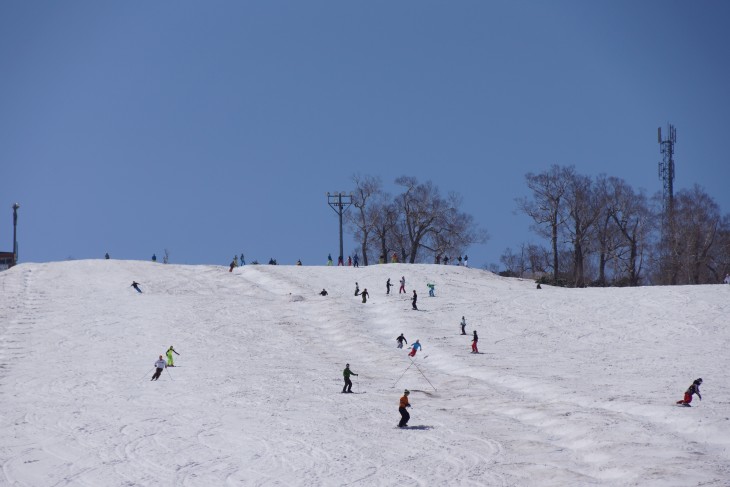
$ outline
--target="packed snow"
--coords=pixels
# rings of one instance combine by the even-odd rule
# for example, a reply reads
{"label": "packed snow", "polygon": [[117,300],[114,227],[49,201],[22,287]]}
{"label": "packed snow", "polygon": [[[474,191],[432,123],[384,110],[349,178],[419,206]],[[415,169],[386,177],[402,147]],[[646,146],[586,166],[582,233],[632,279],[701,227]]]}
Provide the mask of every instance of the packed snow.
{"label": "packed snow", "polygon": [[[93,260],[20,265],[0,274],[0,486],[177,486],[338,485],[611,486],[730,486],[730,395],[728,388],[730,285],[593,289],[536,288],[534,281],[504,278],[482,270],[453,266],[388,264],[357,268],[316,266],[247,266],[228,271],[228,267],[167,265],[133,261]],[[150,381],[155,362],[172,344],[179,355],[157,382]],[[398,429],[398,402],[405,388],[411,390],[410,429]],[[675,405],[695,378],[705,379],[690,408]],[[419,339],[423,347],[411,365],[407,348],[396,349],[396,337],[402,332],[410,344]],[[345,363],[355,372],[353,394],[341,394]],[[470,354],[472,330],[478,330],[480,354]],[[371,295],[365,305],[354,292],[356,282]],[[419,291],[418,312],[411,309],[412,289]],[[406,294],[397,294],[401,276],[406,278]],[[460,317],[465,316],[467,336],[461,336]],[[428,297],[427,283],[435,283],[435,297]],[[384,291],[387,277],[394,285],[389,296]],[[142,294],[129,285],[139,281]]]}

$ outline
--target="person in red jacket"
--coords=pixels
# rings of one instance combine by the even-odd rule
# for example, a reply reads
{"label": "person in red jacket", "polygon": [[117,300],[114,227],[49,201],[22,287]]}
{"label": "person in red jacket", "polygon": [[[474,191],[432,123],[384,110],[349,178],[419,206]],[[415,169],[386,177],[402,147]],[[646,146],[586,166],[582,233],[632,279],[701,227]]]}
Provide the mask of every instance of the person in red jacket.
{"label": "person in red jacket", "polygon": [[403,396],[400,398],[399,407],[399,412],[401,415],[401,419],[398,425],[401,428],[406,427],[409,420],[410,416],[406,408],[412,407],[411,406],[408,399],[410,392],[406,389]]}
{"label": "person in red jacket", "polygon": [[472,352],[473,353],[479,353],[477,345],[478,341],[477,331],[475,329],[473,332]]}
{"label": "person in red jacket", "polygon": [[699,379],[694,380],[690,387],[687,390],[684,395],[684,399],[676,402],[679,404],[690,407],[690,402],[691,404],[693,394],[697,394],[700,400],[702,400],[699,388],[703,381],[700,377]]}

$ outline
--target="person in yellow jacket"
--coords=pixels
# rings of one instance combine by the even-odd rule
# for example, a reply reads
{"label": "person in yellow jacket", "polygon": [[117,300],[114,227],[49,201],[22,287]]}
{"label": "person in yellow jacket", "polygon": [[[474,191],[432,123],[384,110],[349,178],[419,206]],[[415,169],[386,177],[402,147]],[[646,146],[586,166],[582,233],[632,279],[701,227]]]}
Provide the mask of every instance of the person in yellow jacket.
{"label": "person in yellow jacket", "polygon": [[399,411],[401,415],[401,419],[398,425],[401,428],[406,427],[409,420],[410,416],[406,408],[411,407],[408,398],[410,391],[406,389],[403,396],[400,399],[399,407]]}
{"label": "person in yellow jacket", "polygon": [[167,366],[170,367],[174,367],[173,353],[179,356],[180,354],[175,351],[172,345],[169,348],[166,353],[167,357]]}

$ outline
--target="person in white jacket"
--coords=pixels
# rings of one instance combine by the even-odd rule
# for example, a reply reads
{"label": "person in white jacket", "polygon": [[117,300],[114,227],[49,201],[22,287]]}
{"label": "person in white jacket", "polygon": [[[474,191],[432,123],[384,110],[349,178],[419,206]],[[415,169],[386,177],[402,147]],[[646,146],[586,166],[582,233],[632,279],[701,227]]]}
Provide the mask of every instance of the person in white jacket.
{"label": "person in white jacket", "polygon": [[156,370],[151,379],[152,380],[158,380],[162,372],[166,367],[166,361],[164,360],[162,355],[159,355],[159,360],[155,362],[155,364]]}

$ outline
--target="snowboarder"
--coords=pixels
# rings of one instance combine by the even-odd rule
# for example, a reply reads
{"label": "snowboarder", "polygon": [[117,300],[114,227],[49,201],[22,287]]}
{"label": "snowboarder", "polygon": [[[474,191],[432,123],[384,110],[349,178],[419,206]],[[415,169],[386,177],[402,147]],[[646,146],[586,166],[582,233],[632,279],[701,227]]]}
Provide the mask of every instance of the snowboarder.
{"label": "snowboarder", "polygon": [[343,388],[342,393],[352,393],[352,383],[349,376],[353,375],[357,376],[359,375],[354,373],[350,370],[349,366],[349,362],[345,368],[343,372],[344,380],[345,384]]}
{"label": "snowboarder", "polygon": [[353,261],[353,266],[356,268],[360,267],[359,266],[359,258],[357,252],[354,256]]}
{"label": "snowboarder", "polygon": [[400,281],[399,296],[401,293],[405,293],[407,292],[405,289],[405,279],[403,275]]}
{"label": "snowboarder", "polygon": [[139,293],[142,293],[141,289],[139,287],[139,283],[135,282],[137,281],[132,281],[134,282],[130,285]]}
{"label": "snowboarder", "polygon": [[477,344],[478,340],[477,332],[475,329],[473,332],[472,353],[479,353],[478,350]]}
{"label": "snowboarder", "polygon": [[401,419],[398,425],[401,428],[406,427],[409,420],[410,416],[406,408],[411,407],[408,398],[410,391],[406,389],[403,396],[400,398],[399,407],[399,412],[401,415]]}
{"label": "snowboarder", "polygon": [[333,264],[333,263],[332,259],[331,254],[328,254],[327,262],[327,266],[332,266]]}
{"label": "snowboarder", "polygon": [[416,355],[417,351],[421,349],[422,348],[420,343],[418,339],[412,344],[411,348],[411,352],[409,354],[410,357],[414,357]]}
{"label": "snowboarder", "polygon": [[462,318],[460,325],[461,325],[461,335],[466,335],[465,329],[466,323],[465,318],[463,315]]}
{"label": "snowboarder", "polygon": [[684,399],[676,402],[679,404],[689,407],[691,406],[690,403],[691,403],[693,394],[697,394],[700,400],[702,400],[699,388],[703,381],[700,377],[699,379],[694,380],[691,386],[687,390],[684,394]]}
{"label": "snowboarder", "polygon": [[172,344],[166,353],[167,357],[167,366],[170,367],[174,367],[173,353],[179,356],[180,354],[175,351]]}
{"label": "snowboarder", "polygon": [[417,305],[417,293],[415,289],[413,290],[412,303],[412,309],[414,310],[418,310]]}
{"label": "snowboarder", "polygon": [[300,259],[298,259],[296,263],[297,266],[302,266],[302,263]]}
{"label": "snowboarder", "polygon": [[391,281],[390,283],[390,278],[388,278],[386,284],[386,293],[388,296],[390,292],[390,288],[392,287]]}
{"label": "snowboarder", "polygon": [[400,336],[396,338],[396,340],[398,343],[397,348],[402,349],[403,347],[403,342],[408,343],[406,339],[405,338],[403,333],[402,332]]}
{"label": "snowboarder", "polygon": [[430,297],[434,297],[436,295],[434,294],[435,284],[429,283],[428,283],[427,286],[429,289],[429,295]]}
{"label": "snowboarder", "polygon": [[322,296],[327,296],[328,294],[328,292],[323,287],[323,289],[319,294]]}
{"label": "snowboarder", "polygon": [[360,294],[359,286],[357,282],[356,283],[355,291],[354,295],[357,296]]}
{"label": "snowboarder", "polygon": [[155,381],[158,380],[163,370],[165,369],[166,365],[165,360],[164,360],[162,355],[159,355],[159,360],[155,362],[155,364],[156,370],[151,379],[151,380]]}
{"label": "snowboarder", "polygon": [[361,295],[362,297],[362,303],[366,303],[367,299],[369,296],[369,294],[366,288],[362,291]]}

